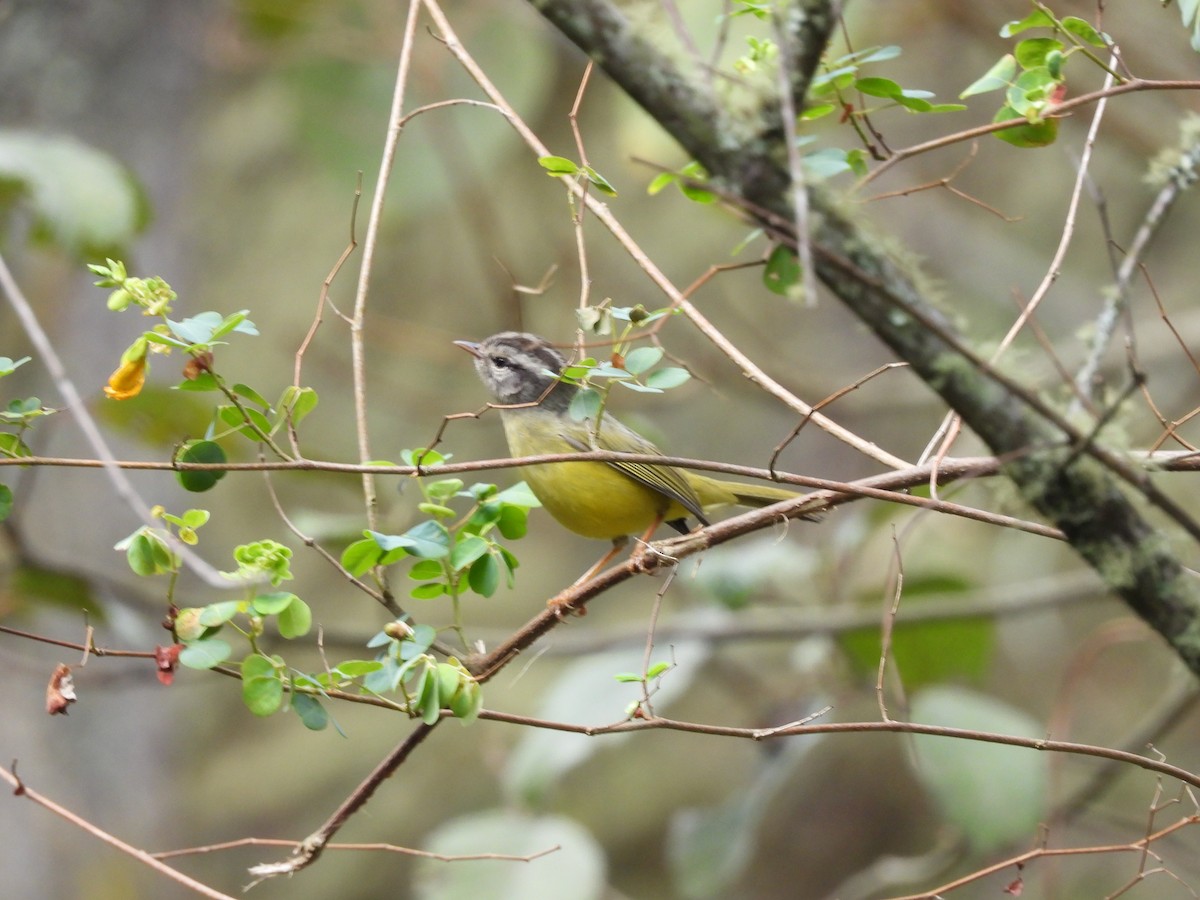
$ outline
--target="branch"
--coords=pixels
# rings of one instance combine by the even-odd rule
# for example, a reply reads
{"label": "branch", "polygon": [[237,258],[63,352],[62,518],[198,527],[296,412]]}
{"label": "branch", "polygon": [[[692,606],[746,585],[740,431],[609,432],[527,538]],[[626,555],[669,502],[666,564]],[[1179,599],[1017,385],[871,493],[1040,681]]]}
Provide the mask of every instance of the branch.
{"label": "branch", "polygon": [[199,882],[163,863],[150,854],[125,842],[28,787],[15,775],[15,764],[12,771],[0,767],[0,778],[12,785],[14,796],[26,798],[61,817],[100,840],[112,846],[146,866],[202,896],[222,900],[235,900],[232,896],[218,891]]}
{"label": "branch", "polygon": [[505,713],[484,709],[478,718],[589,736],[651,730],[667,730],[726,737],[735,737],[757,741],[817,734],[884,733],[914,734],[979,741],[1046,752],[1064,753],[1117,761],[1176,779],[1185,784],[1200,788],[1200,775],[1156,758],[1151,758],[1129,751],[1102,746],[895,720],[829,723],[805,721],[768,728],[749,728],[682,721],[659,717],[626,720],[616,723],[598,726],[582,725]]}
{"label": "branch", "polygon": [[[970,352],[950,321],[921,292],[911,275],[821,191],[811,192],[815,226],[812,236],[818,277],[960,415],[997,455],[1017,454],[1004,468],[1027,501],[1063,530],[1074,549],[1166,640],[1195,673],[1200,674],[1200,592],[1156,527],[1145,521],[1113,475],[1129,479],[1089,435],[1078,435],[1049,406]],[[792,218],[785,147],[762,129],[738,123],[714,105],[607,0],[530,0],[536,8],[588,54],[726,188],[778,234]],[[1200,88],[1198,82],[1152,82],[1136,80],[1060,104],[1059,113],[1111,96],[1140,90]],[[1200,526],[1146,480],[1135,486],[1196,539]],[[962,133],[957,140],[1000,130],[994,125]],[[914,155],[917,147],[896,156]]]}

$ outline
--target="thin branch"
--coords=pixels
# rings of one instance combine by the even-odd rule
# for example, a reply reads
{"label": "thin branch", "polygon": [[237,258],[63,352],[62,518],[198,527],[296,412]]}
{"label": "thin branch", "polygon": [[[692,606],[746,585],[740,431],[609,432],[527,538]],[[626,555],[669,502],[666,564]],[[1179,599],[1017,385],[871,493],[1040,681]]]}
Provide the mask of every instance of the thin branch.
{"label": "thin branch", "polygon": [[12,771],[0,766],[0,779],[8,782],[13,788],[13,795],[27,799],[61,817],[82,830],[115,848],[140,863],[199,895],[217,900],[236,900],[232,896],[218,891],[166,865],[150,854],[123,841],[27,786],[15,775],[15,762]]}
{"label": "thin branch", "polygon": [[385,757],[367,777],[339,806],[321,826],[295,848],[291,857],[276,863],[265,863],[252,867],[250,871],[256,883],[267,878],[283,875],[290,875],[314,863],[320,856],[331,839],[357,810],[364,806],[377,789],[390,777],[417,747],[421,745],[443,719],[439,719],[430,724],[421,723]]}
{"label": "thin branch", "polygon": [[1087,358],[1074,379],[1078,388],[1086,397],[1094,397],[1096,378],[1106,349],[1110,343],[1122,310],[1127,305],[1129,286],[1153,238],[1165,221],[1167,215],[1181,195],[1196,182],[1200,165],[1200,131],[1193,136],[1191,143],[1182,147],[1179,159],[1146,212],[1116,275],[1113,293],[1096,323]]}
{"label": "thin branch", "polygon": [[[318,296],[316,310],[313,321],[294,356],[293,379],[293,387],[297,389],[301,388],[301,376],[304,357],[322,323],[324,311],[333,282],[358,245],[356,233],[357,213],[362,194],[362,171],[357,174],[351,209],[348,243],[324,279]],[[302,455],[300,449],[294,421],[289,417],[289,435],[294,455],[298,457]]]}
{"label": "thin branch", "polygon": [[1133,752],[1096,745],[902,721],[840,722],[807,722],[763,729],[688,722],[660,717],[626,720],[616,723],[597,726],[583,725],[487,710],[480,712],[481,719],[595,737],[610,734],[657,730],[664,730],[747,739],[757,741],[822,734],[911,734],[977,741],[1053,753],[1063,753],[1116,761],[1177,780],[1192,787],[1200,787],[1200,774],[1155,758],[1150,758]]}
{"label": "thin branch", "polygon": [[[371,459],[367,413],[364,331],[367,299],[386,193],[401,129],[400,123],[404,102],[420,0],[410,0],[403,37],[382,157],[373,195],[363,249],[363,256],[350,325],[353,390],[357,440],[360,461],[364,463]],[[371,529],[376,528],[377,500],[373,472],[362,472],[362,482],[367,520]]]}
{"label": "thin branch", "polygon": [[1055,848],[1039,847],[982,868],[928,891],[893,898],[889,900],[935,900],[954,890],[979,881],[988,876],[1009,870],[1018,871],[1029,863],[1039,859],[1089,855],[1123,853],[1144,853],[1149,846],[1183,829],[1200,823],[1200,816],[1192,815],[1179,820],[1173,824],[1133,842],[1121,844],[1068,848]]}
{"label": "thin branch", "polygon": [[[517,855],[494,853],[460,854],[444,854],[385,843],[330,843],[325,846],[325,851],[351,851],[384,852],[444,862],[453,862],[494,860],[527,863],[561,850],[561,845],[555,845],[527,855]],[[153,853],[155,859],[166,859],[188,856],[204,855],[247,847],[263,846],[300,849],[304,842],[293,840],[250,837],[208,845]]]}

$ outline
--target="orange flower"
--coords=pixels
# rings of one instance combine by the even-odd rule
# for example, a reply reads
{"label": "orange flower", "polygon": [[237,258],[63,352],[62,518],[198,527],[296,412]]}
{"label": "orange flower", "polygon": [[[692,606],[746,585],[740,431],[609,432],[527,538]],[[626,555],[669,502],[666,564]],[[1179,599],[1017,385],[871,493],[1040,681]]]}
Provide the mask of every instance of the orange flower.
{"label": "orange flower", "polygon": [[147,367],[146,357],[144,355],[122,363],[120,367],[112,373],[104,390],[107,397],[116,400],[126,400],[138,395],[144,385]]}

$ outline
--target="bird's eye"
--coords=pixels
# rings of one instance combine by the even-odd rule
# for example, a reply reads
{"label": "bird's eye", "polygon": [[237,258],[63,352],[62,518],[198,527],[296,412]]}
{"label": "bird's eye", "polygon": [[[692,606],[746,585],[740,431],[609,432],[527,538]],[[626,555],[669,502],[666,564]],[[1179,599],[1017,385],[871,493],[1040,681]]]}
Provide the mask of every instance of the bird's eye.
{"label": "bird's eye", "polygon": [[511,366],[511,362],[506,358],[502,356],[494,356],[490,358],[492,363],[496,368],[502,369],[506,369]]}

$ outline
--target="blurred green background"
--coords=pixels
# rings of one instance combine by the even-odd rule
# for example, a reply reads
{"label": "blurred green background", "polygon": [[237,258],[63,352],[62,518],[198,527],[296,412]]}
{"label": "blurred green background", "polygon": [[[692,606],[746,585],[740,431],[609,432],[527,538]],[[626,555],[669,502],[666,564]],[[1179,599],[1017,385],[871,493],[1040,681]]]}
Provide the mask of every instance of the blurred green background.
{"label": "blurred green background", "polygon": [[[911,891],[1038,844],[1037,824],[1098,770],[1094,762],[869,734],[761,742],[663,732],[593,739],[485,722],[443,725],[337,838],[467,853],[563,851],[532,863],[418,863],[407,856],[332,851],[297,878],[257,886],[253,897],[870,897]],[[327,273],[347,243],[357,172],[365,174],[356,232],[361,240],[385,134],[405,6],[380,2],[10,2],[0,1],[0,130],[71,136],[127,165],[154,216],[125,257],[132,270],[171,281],[181,313],[248,308],[263,336],[233,339],[217,360],[221,370],[273,397],[287,383]],[[895,538],[903,553],[905,584],[889,710],[912,718],[1118,746],[1190,683],[1177,662],[1065,549],[1037,537],[869,502],[730,545],[682,568],[666,596],[655,657],[678,663],[654,701],[660,714],[707,723],[769,728],[833,704],[830,721],[874,720],[879,621],[890,600]],[[65,720],[41,714],[44,683],[69,652],[4,636],[1,752],[34,787],[132,844],[156,851],[250,837],[301,838],[315,828],[412,725],[375,709],[333,707],[343,732],[308,733],[291,715],[255,720],[229,680],[184,670],[169,690],[155,682],[149,664],[95,659],[75,673],[81,699]],[[373,273],[366,334],[371,455],[387,460],[430,442],[446,414],[479,409],[484,392],[454,341],[515,327],[570,341],[580,268],[566,195],[495,112],[461,105],[417,116],[402,132]],[[942,303],[982,348],[992,347],[1044,274],[1059,235],[1090,110],[1064,120],[1058,145],[1023,152],[986,137],[952,185],[991,206],[992,212],[940,188],[868,204],[872,196],[946,178],[972,152],[963,144],[911,160],[846,200],[889,246],[919,264]],[[97,470],[46,468],[4,473],[19,502],[0,545],[0,620],[64,640],[83,640],[85,606],[101,646],[144,650],[163,640],[161,586],[134,578],[112,545],[138,526]],[[117,406],[100,389],[142,323],[110,313],[77,258],[38,241],[32,218],[18,211],[0,235],[0,248],[121,458],[160,459],[208,424],[204,402],[172,391],[175,361],[156,360],[146,394]],[[688,162],[652,121],[597,73],[578,117],[590,161],[620,192],[607,203],[649,256],[681,287],[715,265],[756,259],[761,242],[732,256],[749,229],[721,209],[644,191],[657,169]],[[487,708],[596,725],[619,720],[638,691],[611,676],[640,668],[656,580],[638,578],[605,596],[485,687]],[[790,390],[814,403],[892,358],[829,296],[807,309],[767,292],[753,267],[716,276],[693,299],[720,328]],[[762,466],[797,422],[679,319],[662,335],[699,377],[665,399],[619,392],[617,413],[672,453]],[[309,601],[337,658],[357,656],[387,617],[282,528],[258,474],[234,474],[203,498],[187,497],[168,473],[131,473],[148,502],[213,510],[200,552],[223,569],[233,545],[269,535],[296,548],[294,590]],[[1011,46],[996,31],[1029,5],[857,0],[845,12],[855,48],[896,43],[905,51],[881,73],[950,102]],[[568,119],[584,60],[525,3],[479,0],[446,6],[464,44],[554,154],[576,156]],[[11,799],[0,821],[0,872],[12,897],[130,898],[192,896],[34,806]],[[1110,104],[1092,172],[1118,244],[1127,244],[1152,195],[1142,174],[1196,100],[1182,93],[1129,95]],[[587,567],[602,550],[535,512],[514,591],[467,604],[468,635],[493,646]],[[907,460],[918,457],[945,410],[919,381],[899,369],[840,400],[828,411],[842,424]],[[1112,275],[1094,197],[1085,197],[1070,254],[1039,320],[1071,370]],[[302,371],[322,403],[304,425],[309,458],[355,461],[348,333],[329,311]],[[1155,781],[1147,772],[1118,769],[1050,831],[1053,846],[1133,841],[1143,832]],[[1143,77],[1195,77],[1200,67],[1176,12],[1149,2],[1110,4],[1103,27],[1121,40],[1129,67]],[[292,474],[273,478],[288,514],[336,551],[365,525],[355,476]],[[1196,377],[1140,283],[1132,298],[1139,356],[1160,409],[1176,418],[1196,405]],[[1148,259],[1153,281],[1184,339],[1200,331],[1193,277],[1197,208],[1185,199]],[[665,301],[613,239],[590,218],[585,224],[592,299],[657,307]],[[421,20],[405,107],[482,95]],[[1032,896],[1099,896],[1136,871],[1128,858],[1113,855],[1031,869]],[[782,470],[849,481],[879,467],[809,426],[780,456]],[[987,95],[942,118],[885,112],[874,120],[893,149],[990,120],[996,104]],[[238,893],[249,865],[285,855],[278,848],[247,848],[183,860],[178,866],[226,892]],[[452,423],[442,447],[461,461],[506,453],[496,415]],[[40,424],[30,442],[42,456],[90,456],[73,422],[63,414]],[[417,520],[415,491],[381,478],[383,528],[398,533]],[[1173,764],[1197,767],[1191,710],[1152,739]],[[3,382],[5,394],[62,403],[37,359]],[[1004,364],[1039,387],[1056,383],[1044,353],[1028,337]],[[1002,483],[954,488],[952,499],[1025,515]],[[1141,403],[1117,420],[1129,446],[1147,447],[1160,428]],[[1164,850],[1176,875],[1198,884],[1195,839],[1186,831]],[[722,4],[678,5],[702,47],[711,43]],[[17,358],[33,352],[11,312],[0,308],[0,354]],[[351,309],[361,250],[335,280],[329,296],[342,311]],[[830,145],[853,147],[850,131],[825,121],[814,131]],[[1174,882],[1154,878],[1137,897],[1186,896]],[[419,620],[445,624],[443,604],[409,602]],[[996,896],[1011,871],[953,896]],[[1197,495],[1188,475],[1163,477],[1185,505]],[[188,579],[180,599],[196,606],[218,598]],[[921,606],[979,613],[922,623]],[[77,577],[56,596],[37,568]],[[1062,1],[1054,10],[1091,18],[1092,4]],[[556,268],[543,294],[516,292]],[[662,7],[638,3],[633,13],[655,24]],[[314,648],[279,650],[319,668]],[[735,56],[752,24],[738,23],[730,47]],[[1111,377],[1120,384],[1123,348],[1114,347]],[[1099,86],[1089,72],[1071,94]],[[980,451],[967,435],[955,453]]]}

